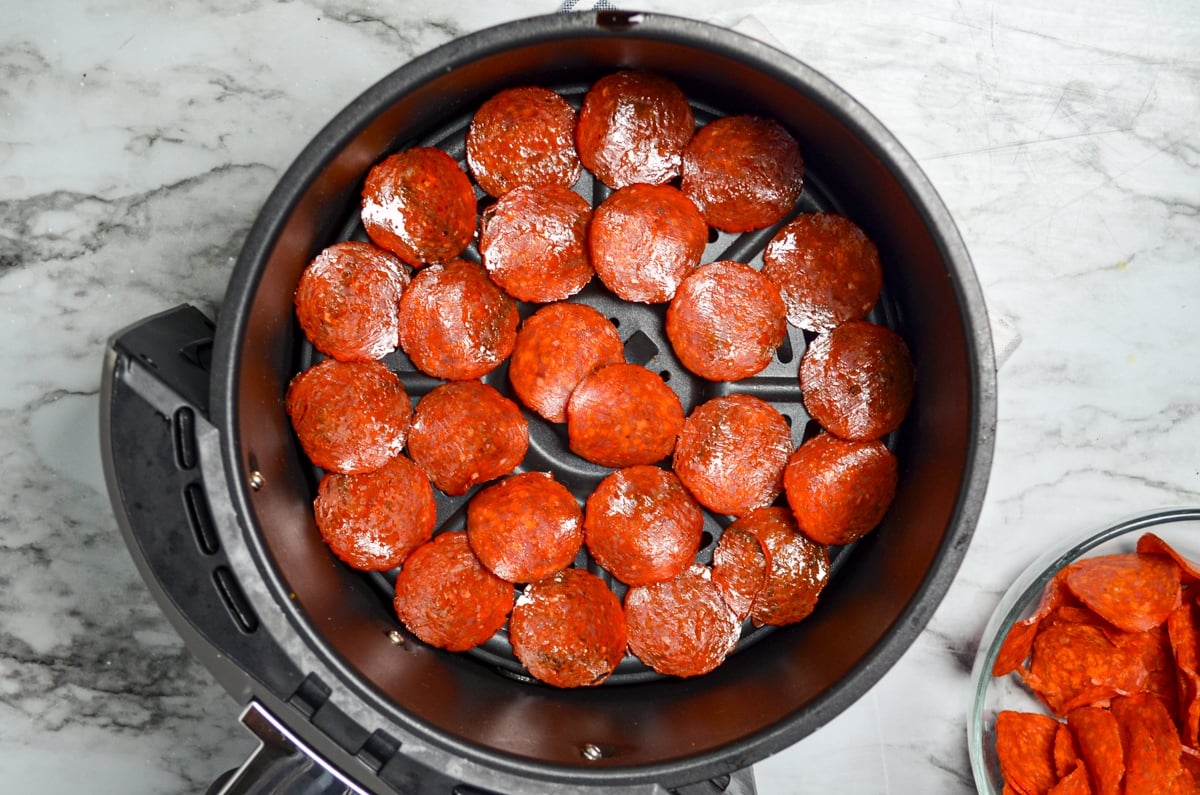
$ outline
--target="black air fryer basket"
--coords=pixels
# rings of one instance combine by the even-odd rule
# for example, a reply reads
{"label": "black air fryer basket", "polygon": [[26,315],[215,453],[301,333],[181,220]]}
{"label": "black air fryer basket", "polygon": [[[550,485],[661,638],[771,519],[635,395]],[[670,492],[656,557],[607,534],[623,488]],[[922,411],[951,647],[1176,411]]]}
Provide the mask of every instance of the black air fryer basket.
{"label": "black air fryer basket", "polygon": [[[995,416],[995,373],[984,305],[966,251],[945,208],[915,164],[880,123],[825,78],[774,48],[717,27],[660,15],[604,12],[541,17],[510,23],[456,40],[399,68],[348,105],[298,157],[263,207],[235,267],[217,325],[185,305],[115,334],[106,357],[102,430],[110,494],[127,543],[154,595],[192,650],[241,704],[266,748],[224,792],[341,791],[350,786],[366,792],[661,792],[703,782],[710,792],[729,785],[730,775],[808,735],[855,701],[884,674],[924,627],[956,572],[978,517],[990,463]],[[462,162],[465,131],[475,107],[504,87],[533,83],[553,88],[577,105],[591,82],[620,68],[644,68],[668,75],[687,93],[700,123],[720,115],[750,113],[778,119],[798,140],[806,161],[805,190],[796,212],[837,211],[853,219],[877,243],[885,269],[884,294],[871,319],[898,330],[912,351],[917,373],[916,395],[906,423],[887,440],[901,462],[898,493],[880,528],[852,547],[836,551],[833,576],[812,617],[775,631],[749,630],[727,662],[711,674],[686,680],[657,676],[630,656],[609,682],[595,688],[559,690],[530,680],[512,657],[502,632],[474,653],[453,654],[428,647],[408,634],[391,611],[391,577],[352,571],[332,557],[315,528],[311,505],[319,474],[301,453],[282,405],[288,381],[315,359],[294,318],[292,296],[304,265],[329,243],[364,236],[358,220],[359,195],[367,170],[390,152],[413,145],[438,145]],[[594,281],[579,297],[617,321],[629,360],[661,373],[688,410],[711,396],[742,391],[768,400],[790,419],[796,443],[810,430],[795,376],[807,339],[794,330],[767,371],[734,385],[703,382],[680,367],[662,333],[662,307],[623,304]],[[552,470],[582,501],[606,471],[569,453],[563,428],[530,415],[531,446],[522,470]],[[774,228],[744,235],[714,234],[703,261],[734,259],[757,265]],[[386,358],[415,400],[435,385],[398,353]],[[461,529],[465,498],[439,498],[439,529]],[[704,560],[729,518],[708,516]],[[597,204],[608,190],[586,177],[576,189]],[[503,366],[484,380],[508,393]]]}

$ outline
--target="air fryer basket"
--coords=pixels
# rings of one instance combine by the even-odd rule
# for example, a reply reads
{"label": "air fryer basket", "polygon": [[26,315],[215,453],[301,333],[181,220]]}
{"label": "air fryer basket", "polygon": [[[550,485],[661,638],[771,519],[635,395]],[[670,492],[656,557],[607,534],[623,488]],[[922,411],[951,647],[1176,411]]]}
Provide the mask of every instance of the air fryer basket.
{"label": "air fryer basket", "polygon": [[[983,498],[994,430],[994,366],[983,303],[968,257],[947,212],[915,164],[878,122],[823,77],[776,50],[720,28],[659,15],[604,12],[534,18],[494,28],[452,42],[403,66],[356,100],[321,132],[279,182],[246,240],[214,332],[194,312],[180,310],[114,337],[106,378],[105,439],[110,489],[135,559],[183,636],[238,699],[259,701],[347,776],[379,791],[448,791],[458,783],[508,792],[598,786],[655,792],[738,770],[804,737],[852,703],[882,676],[920,632],[945,592],[965,552]],[[432,142],[461,158],[463,132],[476,106],[503,87],[534,83],[556,88],[575,103],[596,78],[626,66],[659,71],[681,85],[701,119],[750,112],[779,120],[798,138],[807,166],[801,211],[833,210],[853,218],[880,248],[885,272],[884,298],[872,319],[896,328],[908,342],[917,368],[917,393],[906,424],[888,440],[901,461],[900,489],[881,527],[837,558],[837,569],[814,614],[799,625],[750,635],[722,667],[693,681],[654,676],[629,659],[610,683],[594,689],[557,690],[523,678],[500,636],[477,654],[448,654],[408,637],[391,611],[386,577],[356,573],[334,560],[316,533],[311,508],[316,474],[299,450],[281,403],[288,380],[313,357],[293,317],[292,296],[302,268],[330,242],[361,235],[356,216],[362,180],[370,166],[395,149]],[[796,368],[806,340],[796,332],[767,372],[740,385],[713,385],[697,380],[680,367],[661,336],[660,309],[622,305],[595,284],[580,297],[618,320],[630,359],[663,373],[688,409],[712,395],[739,390],[770,400],[791,420],[797,442],[808,425],[796,386]],[[582,499],[605,471],[569,455],[559,428],[535,420],[527,469],[550,469]],[[714,236],[705,257],[760,262],[770,231]],[[397,353],[387,360],[416,397],[434,386]],[[462,500],[441,499],[438,515],[444,529],[461,529]],[[171,506],[186,544],[159,537]],[[162,440],[145,440],[147,417],[157,418]],[[597,201],[606,190],[585,180],[579,189]],[[719,537],[722,521],[708,517],[709,539]],[[504,389],[503,368],[485,379]]]}

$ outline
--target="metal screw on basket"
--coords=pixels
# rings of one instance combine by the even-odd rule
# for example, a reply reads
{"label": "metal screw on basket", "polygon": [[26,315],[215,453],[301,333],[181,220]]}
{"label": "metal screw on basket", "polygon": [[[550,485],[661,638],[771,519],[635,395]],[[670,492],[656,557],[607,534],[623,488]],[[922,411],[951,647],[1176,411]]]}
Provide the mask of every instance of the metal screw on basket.
{"label": "metal screw on basket", "polygon": [[265,478],[260,471],[256,470],[250,471],[248,482],[251,488],[256,491],[261,490],[265,485]]}
{"label": "metal screw on basket", "polygon": [[396,630],[390,630],[387,634],[388,638],[393,645],[400,646],[404,645],[405,640],[402,634]]}
{"label": "metal screw on basket", "polygon": [[590,761],[596,761],[601,759],[604,755],[602,749],[597,745],[593,743],[585,743],[581,748],[581,755],[586,759]]}

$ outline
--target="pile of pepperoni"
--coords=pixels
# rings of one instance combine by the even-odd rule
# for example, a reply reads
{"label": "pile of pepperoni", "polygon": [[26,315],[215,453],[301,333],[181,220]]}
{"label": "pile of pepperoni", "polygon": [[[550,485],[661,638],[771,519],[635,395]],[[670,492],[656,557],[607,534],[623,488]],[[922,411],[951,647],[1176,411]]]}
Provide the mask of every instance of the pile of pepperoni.
{"label": "pile of pepperoni", "polygon": [[[335,554],[353,568],[395,570],[395,609],[402,623],[424,643],[458,652],[482,644],[506,624],[515,657],[536,679],[562,687],[599,684],[629,652],[658,673],[684,677],[708,673],[735,647],[747,618],[756,626],[792,624],[810,615],[830,573],[829,546],[851,543],[878,525],[896,491],[897,461],[881,439],[899,427],[912,398],[914,372],[905,343],[893,331],[865,320],[880,295],[882,276],[877,249],[853,222],[833,213],[802,214],[776,231],[760,270],[737,261],[701,262],[711,229],[737,233],[778,225],[796,210],[805,168],[797,141],[776,121],[750,116],[719,117],[698,129],[686,97],[672,80],[644,71],[621,71],[602,78],[585,94],[579,111],[554,91],[532,85],[504,90],[481,105],[466,134],[466,170],[440,149],[416,146],[391,155],[370,170],[363,189],[361,218],[369,242],[341,242],[320,253],[302,275],[294,300],[302,330],[325,359],[293,378],[286,407],[305,454],[325,473],[314,504],[317,527]],[[825,430],[794,449],[789,422],[766,401],[741,393],[713,397],[686,415],[679,398],[658,373],[627,361],[619,331],[602,313],[572,298],[595,277],[621,301],[665,305],[665,334],[682,365],[709,382],[746,380],[768,367],[791,325],[816,334],[798,369],[804,406]],[[564,425],[571,452],[610,471],[581,504],[551,471],[519,471],[529,446],[528,415]],[[420,372],[442,381],[412,406],[401,379],[379,359],[399,347]],[[462,496],[478,485],[467,505],[464,530],[438,532],[434,490]],[[731,518],[707,564],[698,562],[706,510]],[[585,168],[612,191],[594,208],[573,189]],[[622,602],[601,576],[574,564],[583,548],[595,563],[627,589]],[[513,400],[480,379],[506,361]],[[479,264],[463,257],[478,231]],[[476,185],[490,203],[477,214]],[[517,302],[534,305],[522,322]]]}
{"label": "pile of pepperoni", "polygon": [[1200,793],[1200,623],[1197,616],[1200,569],[1151,532],[1138,539],[1136,551],[1084,559],[1061,570],[1048,584],[1034,613],[1011,628],[1001,645],[991,674],[999,677],[1015,672],[1052,714],[1008,711],[998,713],[995,727],[997,751],[1006,793],[1090,794]]}

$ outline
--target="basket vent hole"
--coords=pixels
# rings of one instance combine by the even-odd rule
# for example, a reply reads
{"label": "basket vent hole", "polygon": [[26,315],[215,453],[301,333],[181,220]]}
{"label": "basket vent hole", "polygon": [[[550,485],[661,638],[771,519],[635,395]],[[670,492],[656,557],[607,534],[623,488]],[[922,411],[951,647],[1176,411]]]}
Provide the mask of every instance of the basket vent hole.
{"label": "basket vent hole", "polygon": [[778,361],[784,364],[790,363],[794,357],[794,351],[791,342],[790,336],[785,336],[781,344],[777,350],[776,355]]}
{"label": "basket vent hole", "polygon": [[630,337],[624,345],[627,362],[643,366],[659,353],[659,347],[643,331],[637,330]]}

